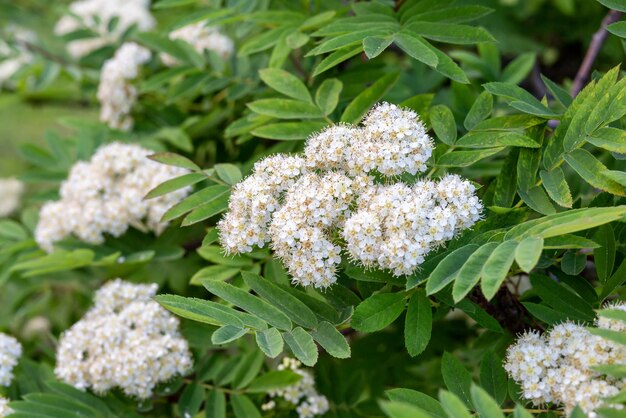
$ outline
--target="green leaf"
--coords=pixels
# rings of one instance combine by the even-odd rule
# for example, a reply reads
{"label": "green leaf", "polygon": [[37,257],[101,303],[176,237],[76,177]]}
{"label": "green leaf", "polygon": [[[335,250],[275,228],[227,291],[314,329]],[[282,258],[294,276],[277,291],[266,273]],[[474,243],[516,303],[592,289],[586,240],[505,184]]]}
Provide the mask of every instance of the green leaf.
{"label": "green leaf", "polygon": [[[470,374],[457,358],[448,352],[444,352],[441,365],[441,371],[445,385],[449,390],[460,398],[467,407],[472,407],[472,402],[470,392],[470,388],[472,384],[472,379]],[[446,405],[442,399],[442,402],[445,410],[446,409]]]}
{"label": "green leaf", "polygon": [[284,330],[290,330],[292,325],[288,317],[276,308],[264,301],[239,288],[223,282],[218,282],[204,279],[200,281],[204,287],[210,292],[267,322],[271,325]]}
{"label": "green leaf", "polygon": [[402,402],[387,402],[381,401],[379,403],[381,408],[386,415],[391,418],[430,418],[431,416],[424,411],[410,404]]}
{"label": "green leaf", "polygon": [[260,78],[271,88],[287,96],[300,101],[312,103],[312,98],[307,88],[303,82],[295,76],[284,70],[276,68],[267,68],[259,70]]}
{"label": "green leaf", "polygon": [[338,358],[349,358],[351,354],[351,350],[349,345],[344,336],[331,324],[329,322],[323,321],[318,324],[316,329],[311,332],[312,337],[332,356]]}
{"label": "green leaf", "polygon": [[246,395],[238,394],[232,394],[230,397],[231,404],[236,418],[262,418],[262,415],[252,401]]}
{"label": "green leaf", "polygon": [[205,174],[201,173],[190,173],[168,180],[160,184],[156,187],[149,191],[143,199],[150,199],[161,196],[182,188],[190,186],[199,182],[207,178]]}
{"label": "green leaf", "polygon": [[487,351],[482,359],[480,369],[480,382],[482,387],[495,399],[498,404],[502,404],[506,398],[507,394],[507,374],[502,365],[502,360],[494,351]]}
{"label": "green leaf", "polygon": [[213,245],[199,247],[197,251],[202,258],[213,263],[235,267],[250,267],[254,261],[245,255],[226,256],[223,249],[220,246]]}
{"label": "green leaf", "polygon": [[0,237],[2,237],[10,240],[21,241],[28,239],[28,233],[24,227],[17,222],[9,219],[0,220]]}
{"label": "green leaf", "polygon": [[453,393],[446,391],[440,391],[439,396],[440,401],[444,410],[449,418],[472,418],[472,417],[463,401],[458,396]]}
{"label": "green leaf", "polygon": [[355,330],[365,332],[374,332],[383,329],[394,321],[405,310],[405,295],[401,293],[383,293],[373,295],[366,299],[357,306],[352,317],[352,326]]}
{"label": "green leaf", "polygon": [[525,135],[519,133],[507,131],[478,131],[476,132],[470,132],[459,139],[456,143],[456,146],[472,148],[487,148],[509,146],[531,148],[539,148],[541,145],[531,138]]}
{"label": "green leaf", "polygon": [[480,27],[447,23],[440,23],[419,21],[410,23],[408,27],[412,32],[425,38],[441,42],[457,44],[472,44],[484,42],[496,42],[495,38],[489,34],[486,30]]}
{"label": "green leaf", "polygon": [[595,313],[590,304],[574,293],[569,290],[565,287],[546,276],[540,275],[530,275],[530,281],[534,289],[544,302],[559,312],[568,316],[568,319],[582,321],[593,321],[595,317]]}
{"label": "green leaf", "polygon": [[384,95],[399,80],[399,73],[395,73],[387,74],[379,79],[373,84],[358,95],[346,108],[341,117],[341,122],[343,122],[355,124],[361,121],[362,118],[369,109],[384,96]]}
{"label": "green leaf", "polygon": [[594,262],[597,275],[601,282],[605,283],[612,274],[615,262],[616,250],[616,242],[613,228],[610,225],[606,224],[599,227],[592,239],[599,244],[599,248],[594,249]]}
{"label": "green leaf", "polygon": [[596,131],[586,138],[587,142],[599,147],[615,153],[626,154],[626,131],[619,129],[610,127],[606,127]]}
{"label": "green leaf", "polygon": [[428,413],[431,418],[446,418],[447,416],[440,403],[430,396],[414,390],[402,388],[397,388],[388,390],[385,392],[389,399],[396,402],[401,402],[413,405],[418,408]]}
{"label": "green leaf", "polygon": [[562,169],[559,166],[554,169],[549,171],[543,170],[540,171],[540,175],[544,187],[551,199],[561,206],[571,208],[573,203],[573,201],[568,184],[565,179]]}
{"label": "green leaf", "polygon": [[323,116],[320,110],[314,104],[297,100],[287,99],[281,99],[275,98],[273,99],[261,99],[248,103],[247,106],[255,113],[267,116],[283,119],[312,119],[319,118]]}
{"label": "green leaf", "polygon": [[566,90],[546,77],[541,75],[543,81],[549,91],[555,99],[565,107],[569,107],[572,102],[572,98],[567,90]]}
{"label": "green leaf", "polygon": [[237,54],[240,56],[244,56],[263,51],[272,47],[277,43],[282,36],[291,30],[293,30],[293,27],[288,25],[283,25],[267,31],[257,36],[252,37],[239,48]]}
{"label": "green leaf", "polygon": [[275,328],[270,328],[266,330],[256,331],[255,334],[256,343],[266,356],[273,358],[277,357],[283,350],[284,342],[283,344],[283,339],[279,331]]}
{"label": "green leaf", "polygon": [[535,211],[544,215],[548,215],[555,214],[556,210],[550,201],[544,189],[539,186],[534,186],[527,190],[518,189],[518,193],[522,199],[529,207]]}
{"label": "green leaf", "polygon": [[546,117],[554,117],[559,116],[543,104],[531,94],[515,84],[499,82],[491,82],[483,85],[484,88],[493,95],[504,97],[512,101],[510,105],[529,114]]}
{"label": "green leaf", "polygon": [[591,240],[575,235],[570,234],[566,234],[561,236],[549,238],[544,241],[544,249],[593,249],[599,247],[599,244]]}
{"label": "green leaf", "polygon": [[253,393],[265,393],[288,387],[293,385],[301,380],[302,376],[290,370],[272,370],[254,379],[246,389],[246,392]]}
{"label": "green leaf", "polygon": [[440,291],[450,283],[457,277],[457,272],[470,255],[476,251],[479,247],[477,244],[468,244],[451,252],[437,265],[428,278],[425,290],[429,296]]}
{"label": "green leaf", "polygon": [[464,121],[464,125],[467,130],[470,130],[480,122],[487,118],[490,115],[493,108],[493,96],[489,92],[483,91],[474,102],[472,106],[466,116]]}
{"label": "green leaf", "polygon": [[339,101],[339,97],[343,87],[343,83],[335,78],[327,79],[322,82],[318,88],[315,95],[315,101],[317,105],[322,111],[323,115],[330,115],[335,109]]}
{"label": "green leaf", "polygon": [[575,149],[564,155],[565,161],[588,183],[594,187],[619,196],[626,196],[626,188],[618,183],[612,180],[603,174],[603,173],[609,170],[590,153],[583,149]]}
{"label": "green leaf", "polygon": [[247,329],[238,326],[232,325],[226,325],[221,327],[214,332],[211,337],[211,342],[216,345],[225,344],[231,342],[240,338],[247,333]]}
{"label": "green leaf", "polygon": [[296,358],[306,365],[311,367],[314,366],[318,358],[318,352],[317,347],[311,335],[301,328],[297,327],[290,332],[283,333],[283,338],[292,351]]}
{"label": "green leaf", "polygon": [[239,168],[232,164],[216,164],[214,167],[215,171],[219,178],[229,185],[233,185],[239,182],[242,178],[242,174]]}
{"label": "green leaf", "polygon": [[192,171],[201,171],[200,167],[193,162],[187,158],[174,153],[168,152],[161,152],[163,153],[158,153],[148,156],[150,159],[164,164],[184,168],[188,169]]}
{"label": "green leaf", "polygon": [[205,405],[205,414],[206,418],[226,418],[226,401],[225,397],[224,392],[217,389],[212,389],[208,391],[206,400]]}
{"label": "green leaf", "polygon": [[405,345],[409,354],[413,357],[417,356],[425,350],[431,338],[432,324],[432,313],[430,301],[423,289],[419,289],[413,295],[409,301],[406,316],[404,333],[405,341]]}
{"label": "green leaf", "polygon": [[516,180],[517,176],[517,164],[520,151],[514,148],[509,153],[505,159],[502,168],[495,181],[495,188],[493,191],[493,205],[501,207],[508,208],[512,207],[517,193],[517,184]]}
{"label": "green leaf", "polygon": [[542,237],[530,236],[523,239],[515,249],[515,260],[522,270],[528,273],[535,267],[542,253],[544,241]]}
{"label": "green leaf", "polygon": [[394,43],[408,55],[413,58],[431,67],[436,67],[439,62],[438,56],[428,47],[426,42],[419,36],[408,31],[402,31],[395,35]]}
{"label": "green leaf", "polygon": [[233,377],[232,386],[236,389],[241,389],[247,387],[253,379],[255,379],[264,365],[265,359],[263,352],[257,350],[253,350],[244,354],[236,367],[237,371],[234,378]]}
{"label": "green leaf", "polygon": [[255,136],[262,138],[278,140],[301,140],[306,139],[311,135],[321,130],[329,124],[324,121],[303,121],[301,122],[287,122],[267,124],[254,129],[250,133]]}
{"label": "green leaf", "polygon": [[485,297],[489,300],[493,298],[499,289],[502,283],[505,279],[514,260],[516,247],[519,245],[515,240],[509,240],[500,243],[496,249],[492,252],[483,268],[481,286],[482,291]]}
{"label": "green leaf", "polygon": [[536,175],[541,159],[541,149],[520,148],[517,163],[517,184],[520,190],[527,191],[536,185]]}
{"label": "green leaf", "polygon": [[608,340],[616,342],[621,345],[626,345],[626,334],[622,331],[618,331],[606,329],[591,327],[586,328],[593,334],[600,336]]}
{"label": "green leaf", "polygon": [[221,185],[213,185],[215,186],[210,186],[192,194],[169,209],[162,217],[161,221],[166,222],[181,216],[203,205],[211,202],[229,194],[229,188]]}
{"label": "green leaf", "polygon": [[612,34],[622,38],[626,38],[626,22],[620,21],[622,22],[617,22],[607,26],[606,29]]}
{"label": "green leaf", "polygon": [[206,203],[203,204],[189,213],[182,221],[181,226],[188,226],[212,217],[227,210],[230,196],[228,195],[222,195]]}
{"label": "green leaf", "polygon": [[471,387],[471,394],[472,400],[478,414],[482,418],[504,418],[504,415],[501,410],[497,403],[492,399],[486,391],[478,386],[473,384]]}
{"label": "green leaf", "polygon": [[194,274],[191,279],[190,282],[191,285],[201,285],[201,280],[205,279],[217,281],[222,281],[227,280],[233,277],[238,274],[241,270],[241,266],[234,267],[225,265],[213,265],[201,269]]}
{"label": "green leaf", "polygon": [[457,137],[457,129],[454,117],[450,109],[444,105],[435,105],[430,110],[430,122],[434,131],[439,139],[444,143],[449,145],[453,145]]}
{"label": "green leaf", "polygon": [[188,319],[213,325],[230,325],[242,327],[243,323],[236,315],[227,312],[223,308],[230,309],[226,307],[217,307],[215,302],[194,298],[189,298],[176,295],[166,295],[164,294],[155,296],[154,299],[165,308],[177,315]]}
{"label": "green leaf", "polygon": [[273,283],[256,274],[249,272],[242,272],[242,276],[246,284],[260,296],[269,302],[270,304],[284,313],[295,323],[307,328],[314,328],[319,324],[316,317],[309,307],[299,300]]}
{"label": "green leaf", "polygon": [[358,54],[362,51],[362,45],[353,45],[343,48],[339,49],[330,54],[319,63],[315,68],[312,75],[314,77],[334,67],[342,62],[347,60],[352,57]]}
{"label": "green leaf", "polygon": [[466,296],[479,281],[483,270],[483,268],[492,252],[498,247],[498,243],[493,242],[483,245],[471,254],[460,268],[454,281],[452,295],[455,302],[458,302]]}
{"label": "green leaf", "polygon": [[489,148],[476,151],[456,151],[444,154],[437,161],[437,166],[448,167],[467,167],[483,159],[496,154],[505,148],[499,147],[497,148]]}
{"label": "green leaf", "polygon": [[381,53],[389,46],[394,39],[394,36],[387,36],[383,37],[377,36],[370,36],[363,39],[363,49],[367,57],[370,59],[377,57]]}
{"label": "green leaf", "polygon": [[501,80],[503,82],[518,84],[525,80],[535,64],[535,53],[529,52],[520,55],[507,65],[502,73]]}
{"label": "green leaf", "polygon": [[626,0],[598,0],[598,2],[602,4],[608,8],[611,9],[623,12],[626,12]]}

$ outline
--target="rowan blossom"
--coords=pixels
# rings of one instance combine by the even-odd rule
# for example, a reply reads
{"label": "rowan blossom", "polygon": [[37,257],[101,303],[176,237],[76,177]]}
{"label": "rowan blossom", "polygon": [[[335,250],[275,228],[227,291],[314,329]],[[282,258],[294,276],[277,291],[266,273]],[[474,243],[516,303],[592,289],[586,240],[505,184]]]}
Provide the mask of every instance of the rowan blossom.
{"label": "rowan blossom", "polygon": [[[174,31],[169,34],[169,39],[174,40],[181,40],[190,44],[198,53],[202,54],[206,51],[212,51],[224,58],[230,57],[234,50],[234,43],[229,37],[221,33],[218,27],[207,26],[205,22],[200,22],[185,26]],[[177,60],[173,57],[167,54],[161,54],[161,58],[164,64],[168,66],[172,66],[177,64]]]}
{"label": "rowan blossom", "polygon": [[67,45],[68,51],[74,58],[80,58],[104,46],[117,43],[127,31],[134,27],[141,31],[147,31],[155,27],[155,21],[150,12],[150,0],[76,0],[69,7],[69,11],[56,24],[54,31],[56,35],[66,35],[79,30],[90,30],[93,36],[87,38],[71,40]]}
{"label": "rowan blossom", "polygon": [[[297,383],[285,388],[269,392],[269,396],[273,398],[282,398],[295,406],[298,414],[299,418],[312,418],[316,416],[325,414],[329,409],[329,403],[326,397],[318,393],[316,389],[314,376],[308,371],[301,368],[301,363],[294,359],[285,357],[282,362],[278,367],[278,370],[290,370],[302,377]],[[276,403],[274,399],[261,406],[262,410],[270,410],[276,408]]]}
{"label": "rowan blossom", "polygon": [[13,337],[3,333],[0,333],[0,386],[9,386],[13,378],[13,369],[17,364],[22,353],[22,348],[19,342]]}
{"label": "rowan blossom", "polygon": [[0,217],[5,217],[10,215],[19,208],[21,197],[24,191],[24,187],[23,183],[16,179],[12,178],[0,178]]}
{"label": "rowan blossom", "polygon": [[[482,206],[472,183],[455,175],[448,175],[437,181],[421,180],[409,185],[397,180],[397,176],[407,173],[414,175],[426,169],[426,161],[431,157],[433,145],[416,113],[387,103],[383,103],[374,107],[365,118],[362,127],[343,124],[332,126],[308,138],[303,156],[274,156],[260,162],[251,175],[235,187],[229,203],[229,211],[218,225],[222,245],[227,253],[251,252],[254,245],[262,247],[269,243],[276,256],[281,259],[296,284],[326,288],[336,281],[336,276],[344,250],[355,261],[368,268],[388,269],[395,275],[412,274],[424,260],[427,254],[475,223],[480,217]],[[270,166],[272,175],[262,174],[259,166]]]}
{"label": "rowan blossom", "polygon": [[112,128],[128,131],[132,128],[134,122],[130,112],[138,97],[138,89],[131,83],[138,75],[140,67],[152,58],[149,50],[133,42],[129,42],[122,45],[111,59],[107,60],[102,68],[100,81],[97,93],[97,97],[101,105],[100,120],[106,123]]}
{"label": "rowan blossom", "polygon": [[76,163],[71,169],[68,179],[62,183],[60,190],[60,200],[48,202],[41,208],[38,222],[35,232],[35,238],[40,247],[49,252],[53,251],[54,243],[72,235],[83,241],[94,244],[104,243],[106,233],[118,237],[125,233],[130,226],[159,234],[168,224],[161,222],[162,216],[169,208],[187,195],[191,191],[189,187],[152,199],[144,200],[144,196],[153,188],[167,180],[185,174],[187,170],[158,163],[147,158],[152,152],[139,146],[114,142],[99,148],[89,161]]}
{"label": "rowan blossom", "polygon": [[9,400],[1,396],[0,397],[0,418],[8,417],[11,413],[15,412],[8,406]]}
{"label": "rowan blossom", "polygon": [[[601,407],[620,407],[615,405],[608,405],[604,399],[618,393],[624,386],[625,380],[603,375],[593,370],[592,367],[603,364],[622,364],[626,359],[626,347],[593,334],[583,326],[572,322],[565,322],[555,326],[548,332],[542,335],[536,332],[528,332],[519,337],[515,344],[509,347],[504,366],[508,374],[522,387],[522,396],[538,406],[548,403],[562,405],[568,415],[577,405],[591,418],[597,417],[596,410]],[[597,323],[600,328],[611,329],[620,321],[599,319]],[[624,310],[624,304],[610,306],[610,308]],[[624,328],[622,323],[618,328]]]}
{"label": "rowan blossom", "polygon": [[96,292],[93,306],[83,318],[62,334],[58,345],[55,372],[58,379],[81,390],[90,389],[99,394],[104,393],[115,387],[121,388],[127,395],[146,400],[151,396],[156,385],[188,372],[192,366],[192,360],[187,341],[179,334],[179,320],[152,299],[159,287],[155,284],[134,284],[117,279],[106,284]]}

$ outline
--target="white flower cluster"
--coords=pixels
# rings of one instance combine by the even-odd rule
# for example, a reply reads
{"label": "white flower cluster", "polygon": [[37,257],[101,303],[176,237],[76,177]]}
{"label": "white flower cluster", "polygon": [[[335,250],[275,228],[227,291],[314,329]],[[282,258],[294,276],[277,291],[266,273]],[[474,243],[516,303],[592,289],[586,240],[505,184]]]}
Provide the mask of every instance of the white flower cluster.
{"label": "white flower cluster", "polygon": [[[626,384],[626,380],[603,375],[593,371],[591,367],[604,364],[622,364],[626,359],[626,347],[592,334],[583,326],[570,322],[566,322],[555,326],[547,333],[540,335],[536,332],[529,332],[523,335],[508,349],[505,364],[506,371],[522,388],[522,396],[538,406],[548,403],[562,405],[568,415],[577,405],[591,418],[598,417],[594,411],[600,407],[616,407],[612,405],[606,405],[604,398],[617,394]],[[598,327],[625,332],[626,326],[622,321],[600,318],[597,322]],[[626,303],[607,306],[607,308],[626,311]]]}
{"label": "white flower cluster", "polygon": [[158,286],[154,284],[147,285],[133,284],[117,279],[106,284],[96,292],[94,305],[79,322],[75,324],[61,336],[57,352],[56,376],[62,381],[82,390],[90,388],[98,394],[119,386],[127,395],[145,399],[151,396],[156,385],[188,372],[192,366],[192,359],[187,342],[178,332],[179,320],[151,299],[156,293]]}
{"label": "white flower cluster", "polygon": [[13,410],[8,407],[9,400],[1,396],[0,397],[0,418],[8,417],[11,413],[15,412]]}
{"label": "white flower cluster", "polygon": [[[296,406],[296,411],[300,418],[312,418],[316,416],[325,414],[329,409],[329,404],[327,398],[317,392],[313,375],[308,371],[300,368],[301,364],[298,360],[285,357],[282,363],[278,366],[278,370],[290,370],[301,376],[301,379],[295,384],[283,389],[269,392],[269,394],[272,398],[276,397],[280,397]],[[276,401],[272,400],[261,406],[263,410],[275,409]]]}
{"label": "white flower cluster", "polygon": [[151,151],[136,145],[115,142],[99,148],[89,162],[78,162],[72,168],[68,178],[60,187],[60,201],[47,202],[40,211],[38,224],[35,231],[35,238],[40,247],[49,252],[53,251],[53,243],[72,235],[87,243],[98,244],[104,242],[105,233],[117,237],[125,233],[129,226],[142,230],[151,230],[158,234],[165,228],[166,224],[160,221],[165,212],[189,193],[190,188],[186,188],[149,200],[143,200],[148,191],[165,181],[184,174],[187,170],[158,163],[147,158]]}
{"label": "white flower cluster", "polygon": [[93,32],[93,37],[73,40],[67,44],[68,52],[76,58],[80,58],[104,46],[118,42],[122,36],[133,26],[140,31],[148,31],[154,27],[155,21],[150,12],[150,0],[77,0],[70,5],[68,14],[64,15],[57,23],[55,27],[55,34],[62,36],[85,28]]}
{"label": "white flower cluster", "polygon": [[12,178],[0,178],[0,217],[4,217],[8,216],[16,210],[19,206],[21,197],[24,191],[24,187],[23,183],[16,179]]}
{"label": "white flower cluster", "polygon": [[25,65],[30,63],[35,59],[33,55],[24,44],[36,42],[37,36],[33,31],[15,25],[9,24],[6,29],[0,34],[2,38],[11,38],[15,41],[10,44],[6,41],[0,38],[0,87]]}
{"label": "white flower cluster", "polygon": [[[342,249],[339,243],[343,240],[350,257],[367,267],[389,269],[396,275],[410,274],[415,271],[428,252],[452,238],[463,229],[472,226],[480,217],[482,206],[471,183],[454,175],[449,175],[437,182],[425,180],[409,185],[395,181],[395,177],[404,173],[416,174],[426,169],[426,161],[431,157],[433,145],[416,113],[387,103],[381,103],[371,110],[362,127],[343,125],[332,126],[308,139],[303,157],[275,155],[256,163],[252,174],[234,188],[229,204],[229,211],[218,225],[221,243],[227,253],[245,253],[269,243],[292,275],[294,283],[324,288],[335,282]],[[376,184],[376,177],[383,179],[385,184]]]}
{"label": "white flower cluster", "polygon": [[[234,50],[234,42],[227,36],[222,34],[217,27],[208,26],[203,22],[199,22],[194,24],[188,25],[174,31],[169,34],[169,39],[174,40],[182,40],[190,44],[198,53],[202,54],[206,51],[212,51],[224,58],[230,57]],[[177,60],[168,54],[161,54],[161,58],[164,64],[168,66],[173,66],[177,64]]]}
{"label": "white flower cluster", "polygon": [[97,93],[97,97],[101,104],[100,120],[106,123],[112,128],[128,131],[132,128],[134,121],[130,114],[138,96],[138,89],[130,82],[137,77],[140,67],[152,58],[149,50],[133,42],[129,42],[122,45],[111,59],[107,60],[103,66]]}
{"label": "white flower cluster", "polygon": [[0,386],[9,386],[13,378],[13,368],[17,365],[19,358],[22,354],[22,348],[19,342],[13,337],[0,332]]}

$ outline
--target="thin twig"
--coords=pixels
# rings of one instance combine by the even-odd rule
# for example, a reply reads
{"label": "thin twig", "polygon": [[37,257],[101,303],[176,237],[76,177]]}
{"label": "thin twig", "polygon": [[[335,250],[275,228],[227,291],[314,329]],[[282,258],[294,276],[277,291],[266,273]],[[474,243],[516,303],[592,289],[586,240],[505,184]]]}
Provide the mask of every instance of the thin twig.
{"label": "thin twig", "polygon": [[63,65],[72,65],[74,64],[61,57],[51,53],[45,49],[30,42],[25,40],[15,40],[19,45],[31,52],[38,54],[51,61],[53,61]]}
{"label": "thin twig", "polygon": [[611,10],[602,21],[600,29],[593,35],[591,42],[580,67],[576,75],[571,88],[571,95],[574,97],[582,90],[589,78],[594,62],[608,35],[606,28],[609,25],[618,21],[622,17],[622,12]]}

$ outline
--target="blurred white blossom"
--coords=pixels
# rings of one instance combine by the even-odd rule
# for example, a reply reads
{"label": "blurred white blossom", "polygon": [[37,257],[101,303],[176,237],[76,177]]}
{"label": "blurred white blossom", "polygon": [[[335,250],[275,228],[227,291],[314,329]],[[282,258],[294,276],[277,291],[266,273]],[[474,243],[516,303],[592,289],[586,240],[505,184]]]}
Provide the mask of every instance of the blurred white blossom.
{"label": "blurred white blossom", "polygon": [[[577,405],[591,418],[597,417],[596,410],[601,407],[621,407],[614,405],[607,405],[604,398],[616,395],[626,384],[626,380],[603,375],[591,369],[595,366],[605,364],[622,364],[626,359],[626,347],[590,333],[584,326],[570,322],[566,322],[555,326],[548,332],[542,335],[534,331],[526,333],[518,338],[517,342],[508,349],[505,364],[506,371],[522,387],[522,396],[538,406],[548,403],[562,405],[568,415]],[[597,322],[597,327],[619,331],[624,331],[624,322],[600,317]],[[605,307],[626,311],[626,304],[620,303]]]}
{"label": "blurred white blossom", "polygon": [[93,306],[82,319],[62,334],[58,346],[55,373],[60,380],[82,390],[90,388],[95,392],[101,394],[115,387],[121,388],[127,395],[145,399],[151,396],[156,385],[188,372],[192,366],[192,360],[187,341],[179,334],[179,320],[152,299],[159,287],[155,284],[133,284],[117,279],[106,284],[96,292]]}
{"label": "blurred white blossom", "polygon": [[168,209],[187,195],[191,191],[189,187],[152,199],[144,200],[144,196],[152,189],[163,182],[186,173],[185,169],[160,164],[147,158],[152,152],[139,146],[116,142],[100,147],[88,162],[78,162],[72,167],[68,179],[61,184],[60,193],[61,200],[48,202],[40,210],[39,220],[35,232],[35,238],[40,247],[49,252],[53,250],[54,243],[71,235],[83,241],[94,244],[104,243],[105,233],[117,237],[125,233],[129,226],[142,230],[150,230],[158,234],[168,225],[161,222],[162,216]]}
{"label": "blurred white blossom", "polygon": [[94,34],[86,38],[73,40],[67,43],[68,52],[76,58],[80,58],[104,46],[118,42],[123,34],[134,26],[140,31],[147,31],[154,27],[155,21],[150,12],[150,0],[76,0],[69,7],[69,12],[58,21],[55,27],[55,34],[64,35],[81,30],[90,30]]}
{"label": "blurred white blossom", "polygon": [[22,182],[13,178],[0,178],[0,218],[5,217],[10,215],[19,208],[21,197],[24,191],[24,186]]}
{"label": "blurred white blossom", "polygon": [[[200,22],[185,26],[174,31],[169,34],[169,39],[174,40],[181,40],[190,44],[198,53],[202,54],[206,51],[212,51],[224,58],[228,58],[232,55],[234,48],[234,43],[228,36],[224,35],[220,32],[219,28],[211,26],[207,26],[205,22]],[[177,64],[176,59],[168,54],[160,54],[164,64],[168,66],[172,66]]]}
{"label": "blurred white blossom", "polygon": [[14,42],[8,42],[4,39],[0,39],[0,87],[4,84],[18,71],[25,65],[31,63],[34,57],[25,45],[25,43],[32,43],[36,42],[37,37],[35,33],[30,30],[17,25],[9,24],[2,32],[2,38],[10,39]]}
{"label": "blurred white blossom", "polygon": [[22,345],[13,337],[3,333],[0,333],[0,386],[9,386],[13,378],[13,369],[17,364],[22,353]]}
{"label": "blurred white blossom", "polygon": [[440,246],[479,220],[483,208],[472,183],[455,175],[448,175],[438,181],[420,180],[411,186],[398,181],[397,176],[406,173],[413,175],[426,170],[426,163],[432,153],[433,144],[415,112],[383,102],[372,109],[360,127],[343,124],[332,126],[308,138],[303,157],[278,155],[265,158],[256,164],[252,174],[236,186],[231,196],[228,212],[218,225],[221,243],[227,253],[249,253],[254,246],[264,247],[268,243],[287,268],[294,283],[325,288],[336,281],[336,272],[340,263],[343,243],[350,257],[366,267],[388,269],[395,275],[412,274],[424,260],[427,253]]}
{"label": "blurred white blossom", "polygon": [[0,418],[3,418],[8,416],[14,411],[8,407],[9,400],[1,396],[0,397]]}
{"label": "blurred white blossom", "polygon": [[152,58],[149,50],[133,42],[129,42],[124,44],[118,49],[113,57],[105,62],[102,69],[97,93],[97,97],[101,105],[100,120],[106,123],[112,128],[128,131],[132,128],[134,121],[130,114],[138,96],[138,89],[131,83],[138,75],[140,67]]}
{"label": "blurred white blossom", "polygon": [[[297,383],[282,389],[269,392],[269,396],[273,398],[282,398],[296,407],[299,418],[312,418],[316,416],[325,414],[329,409],[329,403],[326,397],[318,393],[315,386],[315,381],[314,377],[310,371],[302,369],[299,361],[291,358],[285,357],[280,365],[278,366],[278,370],[290,370],[302,377]],[[271,400],[261,406],[264,411],[273,409],[277,406],[275,400]]]}

